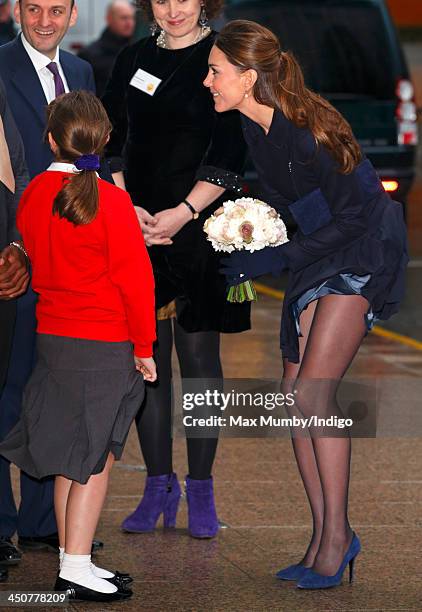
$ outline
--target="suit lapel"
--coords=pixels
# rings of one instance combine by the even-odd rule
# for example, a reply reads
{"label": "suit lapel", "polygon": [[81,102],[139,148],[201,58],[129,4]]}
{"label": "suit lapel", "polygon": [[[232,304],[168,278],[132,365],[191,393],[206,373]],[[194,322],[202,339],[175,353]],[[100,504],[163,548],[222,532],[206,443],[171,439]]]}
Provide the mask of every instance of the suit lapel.
{"label": "suit lapel", "polygon": [[45,109],[47,105],[47,101],[38,76],[29,56],[23,46],[19,37],[14,41],[16,57],[15,68],[13,75],[11,76],[11,80],[16,88],[20,93],[32,107],[43,125],[45,124]]}
{"label": "suit lapel", "polygon": [[81,88],[82,84],[79,72],[78,67],[73,66],[71,61],[72,57],[60,51],[60,63],[64,72],[70,92]]}

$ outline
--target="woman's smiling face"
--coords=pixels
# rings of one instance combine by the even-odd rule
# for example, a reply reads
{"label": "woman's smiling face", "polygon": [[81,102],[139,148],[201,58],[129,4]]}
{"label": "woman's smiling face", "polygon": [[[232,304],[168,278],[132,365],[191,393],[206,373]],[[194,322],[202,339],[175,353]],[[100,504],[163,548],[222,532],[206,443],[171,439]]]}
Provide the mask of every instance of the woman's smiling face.
{"label": "woman's smiling face", "polygon": [[176,38],[181,37],[185,37],[198,28],[198,22],[201,10],[201,0],[151,0],[151,6],[155,20],[159,26],[169,35]]}
{"label": "woman's smiling face", "polygon": [[204,82],[204,86],[209,88],[214,98],[216,112],[223,112],[234,109],[240,109],[245,100],[245,96],[250,90],[250,71],[242,72],[239,69],[229,62],[225,54],[214,45],[209,56],[209,72]]}

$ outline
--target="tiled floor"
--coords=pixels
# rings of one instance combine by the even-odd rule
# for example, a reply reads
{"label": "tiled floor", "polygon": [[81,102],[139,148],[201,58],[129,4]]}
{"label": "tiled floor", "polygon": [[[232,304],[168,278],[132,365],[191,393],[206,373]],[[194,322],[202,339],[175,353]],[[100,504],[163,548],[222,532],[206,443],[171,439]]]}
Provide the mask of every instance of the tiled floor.
{"label": "tiled floor", "polygon": [[[310,517],[304,492],[300,482],[288,439],[221,439],[214,473],[219,517],[227,525],[213,541],[199,541],[188,537],[186,503],[182,502],[176,530],[164,532],[160,526],[153,534],[131,535],[122,533],[119,528],[122,519],[137,505],[145,478],[136,438],[132,430],[122,462],[115,467],[108,497],[97,536],[105,541],[106,549],[96,558],[99,565],[131,572],[135,578],[133,600],[118,605],[72,604],[74,610],[181,611],[281,611],[422,610],[421,566],[422,454],[422,425],[413,426],[413,410],[421,394],[422,353],[384,339],[368,336],[351,370],[352,377],[377,376],[381,391],[379,413],[384,426],[378,439],[354,439],[350,501],[350,520],[362,540],[362,552],[357,559],[354,584],[320,592],[302,592],[290,583],[280,583],[273,577],[276,570],[298,560],[306,547],[310,532]],[[224,336],[223,355],[226,377],[246,377],[279,378],[280,358],[278,347],[278,319],[281,305],[275,300],[262,297],[254,311],[254,331],[236,336]],[[26,553],[20,565],[10,571],[10,580],[1,589],[49,589],[57,569],[54,554],[40,553]],[[186,461],[183,439],[175,440],[175,466],[180,480],[184,480]],[[391,431],[391,421],[402,422],[399,438]]]}

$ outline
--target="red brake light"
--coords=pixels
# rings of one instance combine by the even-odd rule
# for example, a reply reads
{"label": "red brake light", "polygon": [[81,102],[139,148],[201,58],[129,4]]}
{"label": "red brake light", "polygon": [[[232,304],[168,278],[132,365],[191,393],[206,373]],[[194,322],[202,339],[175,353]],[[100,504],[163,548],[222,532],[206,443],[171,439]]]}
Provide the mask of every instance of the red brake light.
{"label": "red brake light", "polygon": [[396,95],[398,99],[398,104],[396,110],[396,114],[398,126],[398,145],[418,145],[417,112],[414,96],[414,88],[410,80],[406,79],[400,79],[397,84],[396,91]]}
{"label": "red brake light", "polygon": [[402,121],[399,118],[398,123],[398,144],[403,145],[418,145],[418,131],[416,122]]}

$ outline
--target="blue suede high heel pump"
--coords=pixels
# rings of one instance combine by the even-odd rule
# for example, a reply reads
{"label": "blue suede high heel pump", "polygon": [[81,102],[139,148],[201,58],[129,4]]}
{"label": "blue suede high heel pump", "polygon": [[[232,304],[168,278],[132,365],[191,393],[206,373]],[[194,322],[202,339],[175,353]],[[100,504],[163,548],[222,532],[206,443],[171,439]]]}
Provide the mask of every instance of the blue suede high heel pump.
{"label": "blue suede high heel pump", "polygon": [[309,569],[300,563],[294,564],[282,569],[276,574],[276,578],[281,580],[292,581],[296,581],[300,580]]}
{"label": "blue suede high heel pump", "polygon": [[317,589],[328,588],[340,585],[342,580],[342,576],[348,564],[349,566],[349,583],[351,583],[353,579],[354,560],[361,549],[360,541],[356,534],[353,531],[353,537],[350,545],[336,574],[329,576],[322,575],[310,569],[306,572],[300,580],[297,585],[298,588],[309,589]]}

